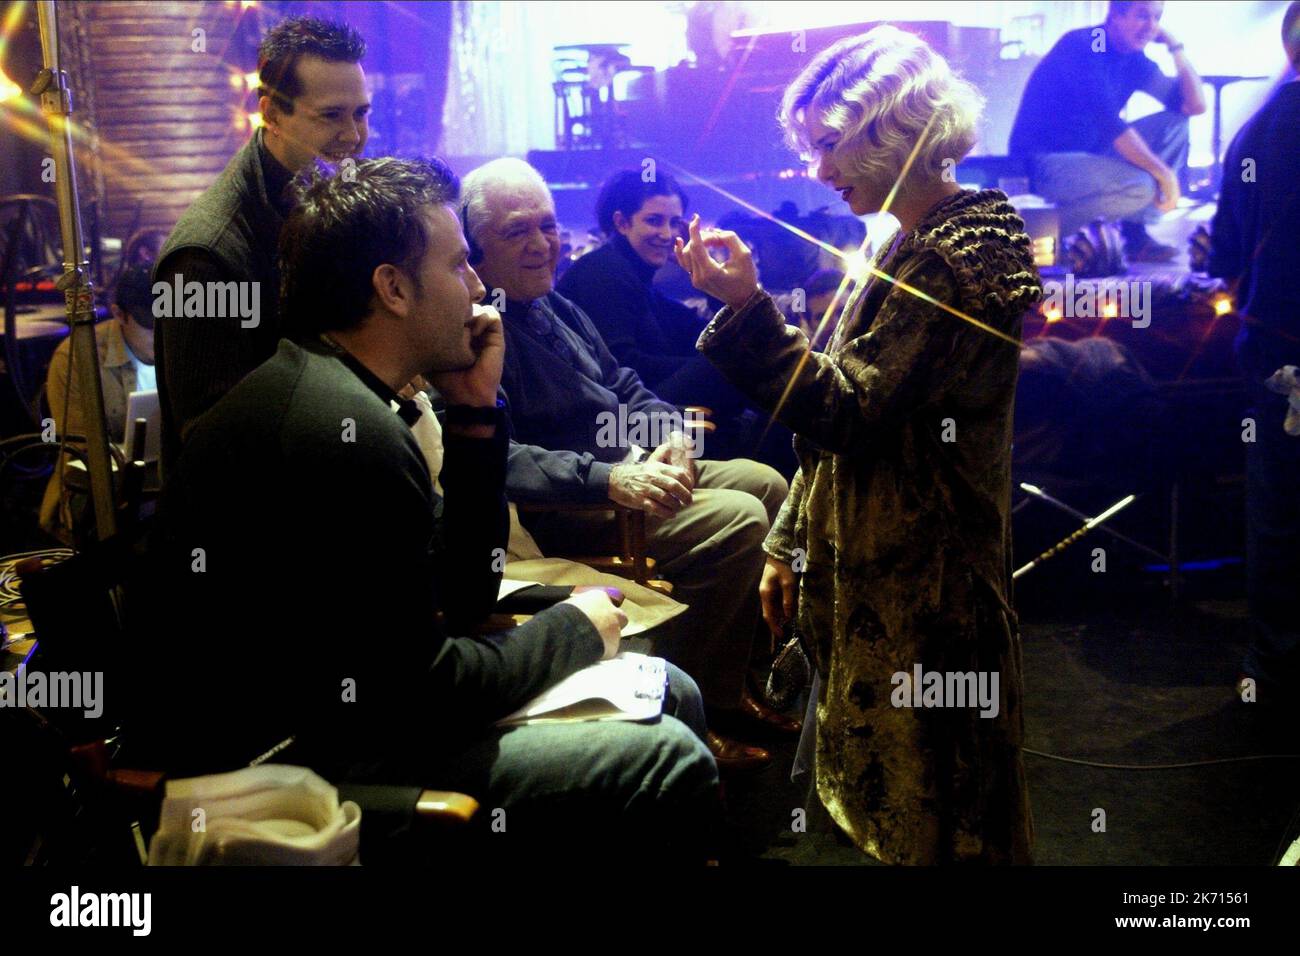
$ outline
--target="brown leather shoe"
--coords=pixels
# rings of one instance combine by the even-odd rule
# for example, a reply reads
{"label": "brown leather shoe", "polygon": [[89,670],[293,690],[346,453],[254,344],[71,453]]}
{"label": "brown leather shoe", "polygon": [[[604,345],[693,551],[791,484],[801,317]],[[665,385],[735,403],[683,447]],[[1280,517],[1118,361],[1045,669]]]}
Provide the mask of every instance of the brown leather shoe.
{"label": "brown leather shoe", "polygon": [[770,753],[761,747],[748,745],[723,737],[712,731],[707,731],[705,740],[716,761],[720,773],[757,770],[767,766],[772,760]]}
{"label": "brown leather shoe", "polygon": [[759,700],[746,688],[743,693],[737,713],[751,721],[756,722],[768,731],[789,735],[798,735],[802,729],[802,721],[791,718],[771,708]]}

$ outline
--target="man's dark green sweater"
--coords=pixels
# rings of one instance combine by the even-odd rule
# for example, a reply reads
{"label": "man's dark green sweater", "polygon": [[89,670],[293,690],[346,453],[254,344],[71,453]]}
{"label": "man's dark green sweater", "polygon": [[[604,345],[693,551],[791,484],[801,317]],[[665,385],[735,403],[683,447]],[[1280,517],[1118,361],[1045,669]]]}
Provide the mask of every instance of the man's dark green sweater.
{"label": "man's dark green sweater", "polygon": [[493,440],[446,435],[441,501],[435,495],[427,465],[407,424],[391,410],[392,390],[353,359],[317,343],[304,348],[285,340],[275,354],[195,423],[162,504],[164,578],[173,610],[154,652],[170,725],[180,736],[167,748],[171,766],[190,773],[234,769],[290,735],[297,735],[295,758],[333,779],[380,777],[386,781],[437,784],[429,769],[547,687],[601,657],[603,642],[584,614],[568,604],[546,610],[504,637],[448,637],[461,622],[480,618],[497,598],[497,553],[509,536],[504,494],[506,434],[503,420]]}
{"label": "man's dark green sweater", "polygon": [[158,318],[155,325],[155,350],[162,419],[161,448],[165,474],[174,464],[189,425],[258,365],[270,358],[283,331],[279,319],[278,238],[290,205],[285,193],[292,174],[269,153],[259,131],[229,162],[216,181],[186,210],[160,251],[153,278],[171,285],[179,274],[185,283],[258,283],[258,314],[255,326],[237,315],[210,315]]}

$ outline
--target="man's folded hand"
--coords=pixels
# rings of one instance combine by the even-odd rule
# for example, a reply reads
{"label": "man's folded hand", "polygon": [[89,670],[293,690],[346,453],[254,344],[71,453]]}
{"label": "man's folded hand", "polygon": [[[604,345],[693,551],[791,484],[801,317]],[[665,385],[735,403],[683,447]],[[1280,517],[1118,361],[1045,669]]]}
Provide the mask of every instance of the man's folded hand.
{"label": "man's folded hand", "polygon": [[639,464],[619,464],[612,469],[609,482],[609,498],[618,504],[662,518],[669,518],[692,501],[693,478],[687,469],[651,459]]}

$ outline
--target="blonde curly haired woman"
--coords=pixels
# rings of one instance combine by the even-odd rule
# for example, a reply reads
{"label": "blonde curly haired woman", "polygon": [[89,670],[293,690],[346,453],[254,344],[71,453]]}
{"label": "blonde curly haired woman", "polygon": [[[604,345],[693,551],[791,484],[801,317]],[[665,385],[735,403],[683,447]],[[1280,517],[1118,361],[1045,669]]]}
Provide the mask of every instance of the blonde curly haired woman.
{"label": "blonde curly haired woman", "polygon": [[999,190],[963,191],[948,172],[971,150],[982,98],[923,42],[892,27],[880,27],[827,48],[794,80],[784,95],[780,118],[790,140],[858,216],[888,208],[901,226],[876,254],[870,275],[856,283],[828,351],[810,354],[805,334],[789,326],[758,282],[750,253],[733,233],[690,226],[690,242],[675,249],[696,286],[726,302],[697,345],[733,383],[795,432],[801,469],[765,544],[769,557],[761,588],[765,617],[775,632],[793,617],[817,666],[816,790],[833,819],[861,849],[885,863],[1031,863],[1032,829],[1021,751],[1023,731],[1021,649],[1011,598],[1009,505],[1012,420],[1022,315],[1042,292],[1022,222]]}

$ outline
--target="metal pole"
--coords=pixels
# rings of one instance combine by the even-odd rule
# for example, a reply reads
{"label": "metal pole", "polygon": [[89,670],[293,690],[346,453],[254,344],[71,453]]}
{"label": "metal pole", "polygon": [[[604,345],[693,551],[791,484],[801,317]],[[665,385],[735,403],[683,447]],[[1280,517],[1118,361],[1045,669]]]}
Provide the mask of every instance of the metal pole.
{"label": "metal pole", "polygon": [[1087,520],[1084,525],[1067,537],[1020,568],[1013,572],[1013,580],[1022,576],[1040,564],[1056,555],[1136,500],[1136,495],[1129,495],[1100,514]]}
{"label": "metal pole", "polygon": [[[1022,481],[1018,487],[1030,494],[1085,522],[1090,520],[1090,516],[1070,506],[1048,494],[1044,489]],[[1102,527],[1101,530],[1115,538],[1162,561],[1169,561],[1169,556],[1164,554],[1108,527]]]}
{"label": "metal pole", "polygon": [[65,294],[73,372],[82,377],[83,427],[87,443],[87,461],[98,540],[105,541],[115,533],[111,464],[94,327],[93,290],[84,251],[70,129],[72,102],[66,73],[61,70],[55,0],[38,0],[37,9],[44,67],[31,91],[39,97],[49,126],[64,259],[64,272],[56,286]]}

